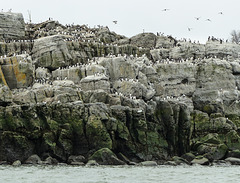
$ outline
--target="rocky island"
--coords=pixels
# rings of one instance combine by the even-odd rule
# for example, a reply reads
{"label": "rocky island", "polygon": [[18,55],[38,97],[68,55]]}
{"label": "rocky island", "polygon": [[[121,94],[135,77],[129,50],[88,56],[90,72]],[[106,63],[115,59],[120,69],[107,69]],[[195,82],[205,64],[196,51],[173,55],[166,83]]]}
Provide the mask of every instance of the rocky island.
{"label": "rocky island", "polygon": [[0,15],[0,154],[0,164],[50,164],[67,163],[73,165],[122,165],[126,164],[133,165],[139,164],[144,165],[169,164],[174,165],[183,164],[196,164],[207,165],[215,163],[223,163],[240,164],[240,99],[239,95],[240,83],[240,45],[232,43],[211,39],[204,44],[175,39],[171,36],[157,35],[150,33],[142,33],[130,38],[112,32],[106,27],[100,26],[93,28],[83,25],[62,25],[56,21],[50,20],[37,24],[26,24],[21,13],[2,13]]}

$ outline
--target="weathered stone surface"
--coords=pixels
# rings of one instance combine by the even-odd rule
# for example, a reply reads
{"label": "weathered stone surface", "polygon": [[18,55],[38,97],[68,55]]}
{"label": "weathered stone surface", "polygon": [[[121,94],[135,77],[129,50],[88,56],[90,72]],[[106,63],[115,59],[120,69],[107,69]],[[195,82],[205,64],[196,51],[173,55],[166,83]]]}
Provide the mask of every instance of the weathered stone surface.
{"label": "weathered stone surface", "polygon": [[189,152],[190,153],[186,153],[181,156],[181,158],[182,158],[189,162],[190,163],[194,158],[195,160],[195,155]]}
{"label": "weathered stone surface", "polygon": [[86,165],[87,166],[98,166],[99,165],[96,160],[89,160]]}
{"label": "weathered stone surface", "polygon": [[153,161],[143,161],[145,162],[141,162],[140,165],[143,166],[157,166],[157,162]]}
{"label": "weathered stone surface", "polygon": [[207,158],[200,156],[197,157],[190,162],[193,164],[205,165],[209,165],[209,160]]}
{"label": "weathered stone surface", "polygon": [[10,89],[6,86],[1,86],[0,91],[0,103],[3,104],[11,103],[12,101],[12,93]]}
{"label": "weathered stone surface", "polygon": [[0,12],[0,38],[9,39],[14,39],[12,38],[20,39],[24,37],[25,35],[25,25],[23,15],[20,13]]}
{"label": "weathered stone surface", "polygon": [[0,82],[6,85],[11,89],[18,88],[24,88],[28,87],[32,84],[33,80],[33,74],[34,70],[31,58],[27,55],[17,55],[19,56],[8,57],[4,59],[0,59],[0,62],[3,62],[3,65],[1,65],[0,72]]}
{"label": "weathered stone surface", "polygon": [[20,160],[17,160],[13,162],[12,165],[13,166],[20,166],[22,164]]}
{"label": "weathered stone surface", "polygon": [[35,71],[35,78],[38,79],[46,79],[46,80],[50,78],[51,76],[51,74],[47,68],[38,67]]}
{"label": "weathered stone surface", "polygon": [[228,57],[237,58],[239,57],[238,53],[240,52],[240,46],[238,44],[230,43],[226,43],[220,44],[220,42],[218,41],[208,41],[205,46],[206,51],[206,55],[211,56],[217,56],[219,58],[226,58]]}
{"label": "weathered stone surface", "polygon": [[229,162],[233,165],[240,165],[240,159],[239,158],[229,157],[225,159],[225,161]]}
{"label": "weathered stone surface", "polygon": [[32,51],[33,63],[38,67],[45,67],[51,69],[56,69],[59,67],[68,66],[71,62],[72,58],[70,54],[66,44],[64,41],[64,36],[55,35],[38,39],[34,42],[33,50]]}
{"label": "weathered stone surface", "polygon": [[110,84],[107,77],[104,75],[99,76],[91,75],[92,76],[88,76],[84,78],[80,81],[81,87],[81,89],[85,91],[92,90],[96,90],[100,89],[105,91],[108,92],[110,91]]}
{"label": "weathered stone surface", "polygon": [[79,155],[77,156],[71,155],[68,159],[68,164],[70,164],[75,165],[72,163],[83,163],[83,165],[85,161],[86,163],[86,160],[84,156]]}
{"label": "weathered stone surface", "polygon": [[39,156],[35,154],[36,155],[31,155],[25,162],[25,164],[41,164],[42,162]]}
{"label": "weathered stone surface", "polygon": [[111,150],[107,148],[102,148],[104,149],[101,149],[95,152],[89,159],[92,160],[96,160],[99,164],[106,165],[124,165],[125,163],[117,158],[117,157]]}
{"label": "weathered stone surface", "polygon": [[156,35],[152,33],[142,33],[140,34],[139,34],[130,38],[130,43],[139,47],[142,47],[151,48],[155,47],[156,41]]}
{"label": "weathered stone surface", "polygon": [[137,79],[136,78],[136,70],[132,65],[130,61],[131,60],[127,60],[123,57],[117,57],[115,58],[111,58],[102,60],[100,63],[100,65],[101,65],[107,69],[107,71],[106,71],[109,76],[111,80],[117,80],[121,78]]}

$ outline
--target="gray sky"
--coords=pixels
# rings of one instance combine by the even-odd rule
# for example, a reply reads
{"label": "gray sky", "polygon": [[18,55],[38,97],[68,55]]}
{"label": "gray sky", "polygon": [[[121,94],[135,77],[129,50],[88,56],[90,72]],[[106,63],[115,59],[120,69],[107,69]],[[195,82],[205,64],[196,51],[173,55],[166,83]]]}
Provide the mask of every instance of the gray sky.
{"label": "gray sky", "polygon": [[[37,1],[31,0],[9,0],[1,2],[0,6],[4,11],[8,11],[11,7],[13,12],[18,12],[23,13],[26,23],[28,20],[28,14],[27,10],[31,10],[32,20],[35,23],[46,20],[51,17],[63,24],[70,24],[74,22],[76,24],[87,24],[92,27],[95,25],[99,25],[108,26],[112,31],[130,37],[139,33],[143,32],[143,28],[147,32],[163,32],[167,35],[171,35],[178,38],[190,38],[193,40],[199,40],[205,43],[209,35],[218,38],[228,39],[231,31],[234,30],[240,30],[240,25],[239,21],[240,13],[239,9],[240,5],[240,0],[143,0],[61,0],[41,0]],[[119,22],[116,25],[111,21],[116,20]],[[201,17],[198,21],[193,17]],[[171,10],[165,11],[161,11],[166,8]],[[211,22],[205,20],[211,18]],[[218,13],[223,11],[223,15]],[[187,30],[192,27],[191,31]]]}

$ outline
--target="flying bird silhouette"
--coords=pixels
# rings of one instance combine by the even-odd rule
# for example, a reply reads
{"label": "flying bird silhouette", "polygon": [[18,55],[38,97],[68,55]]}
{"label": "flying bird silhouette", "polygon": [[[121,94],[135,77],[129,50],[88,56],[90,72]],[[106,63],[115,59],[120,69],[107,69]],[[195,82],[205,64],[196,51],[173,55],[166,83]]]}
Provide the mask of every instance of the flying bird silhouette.
{"label": "flying bird silhouette", "polygon": [[115,20],[112,22],[115,24],[117,24],[117,21]]}

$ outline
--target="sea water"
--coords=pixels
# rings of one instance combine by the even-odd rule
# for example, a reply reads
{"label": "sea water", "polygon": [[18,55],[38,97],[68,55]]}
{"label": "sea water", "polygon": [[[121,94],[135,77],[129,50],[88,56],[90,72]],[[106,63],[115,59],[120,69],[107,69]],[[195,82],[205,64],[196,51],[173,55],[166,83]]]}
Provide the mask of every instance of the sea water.
{"label": "sea water", "polygon": [[168,166],[145,167],[137,166],[105,166],[85,167],[63,166],[21,166],[17,167],[9,166],[0,166],[0,182],[3,183],[129,183],[176,183],[226,183],[235,183],[240,181],[240,166]]}

